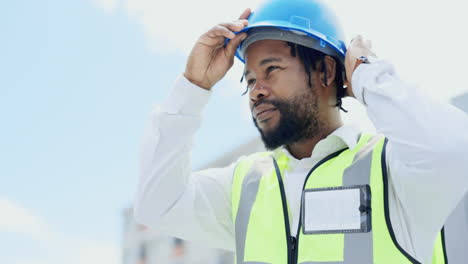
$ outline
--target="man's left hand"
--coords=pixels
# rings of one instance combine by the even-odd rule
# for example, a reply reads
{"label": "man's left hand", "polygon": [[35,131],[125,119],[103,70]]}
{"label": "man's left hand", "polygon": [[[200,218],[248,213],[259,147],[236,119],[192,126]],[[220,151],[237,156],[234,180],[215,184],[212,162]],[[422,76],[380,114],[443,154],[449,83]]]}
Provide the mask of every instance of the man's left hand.
{"label": "man's left hand", "polygon": [[346,81],[347,89],[347,94],[350,96],[355,97],[352,90],[351,79],[352,81],[352,75],[354,70],[363,62],[358,58],[362,56],[367,57],[371,56],[376,57],[375,53],[371,49],[372,45],[370,40],[366,40],[361,36],[359,35],[352,39],[350,44],[347,50],[345,60]]}

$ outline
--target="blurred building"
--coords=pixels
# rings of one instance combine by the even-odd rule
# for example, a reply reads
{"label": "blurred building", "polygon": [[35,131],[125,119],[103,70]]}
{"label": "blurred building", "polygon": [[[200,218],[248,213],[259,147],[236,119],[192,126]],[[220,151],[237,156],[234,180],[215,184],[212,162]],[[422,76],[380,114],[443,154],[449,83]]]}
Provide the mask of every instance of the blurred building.
{"label": "blurred building", "polygon": [[150,228],[138,224],[134,221],[131,208],[124,211],[125,223],[122,247],[122,264],[209,264],[233,264],[233,254],[227,251],[216,249],[208,248],[198,244],[193,243],[176,238],[170,237]]}
{"label": "blurred building", "polygon": [[462,110],[466,113],[468,113],[468,93],[466,93],[459,96],[455,97],[451,100],[451,102],[452,104]]}
{"label": "blurred building", "polygon": [[[124,211],[124,220],[122,250],[122,264],[233,264],[234,254],[224,250],[208,248],[202,245],[167,236],[156,229],[151,229],[136,223],[133,217],[132,209],[129,208]],[[259,138],[255,138],[229,152],[214,158],[213,160],[200,168],[201,169],[207,168],[224,167],[237,160],[240,156],[259,151],[264,151],[263,144]]]}

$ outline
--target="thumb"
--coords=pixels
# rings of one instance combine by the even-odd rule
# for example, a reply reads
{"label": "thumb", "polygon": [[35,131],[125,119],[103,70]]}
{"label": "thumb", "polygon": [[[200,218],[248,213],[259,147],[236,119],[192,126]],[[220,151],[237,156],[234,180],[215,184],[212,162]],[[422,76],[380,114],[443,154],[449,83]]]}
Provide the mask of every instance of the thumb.
{"label": "thumb", "polygon": [[225,53],[227,57],[231,58],[232,57],[235,55],[235,52],[240,43],[247,37],[247,33],[243,32],[244,33],[237,34],[234,38],[230,40],[226,47]]}

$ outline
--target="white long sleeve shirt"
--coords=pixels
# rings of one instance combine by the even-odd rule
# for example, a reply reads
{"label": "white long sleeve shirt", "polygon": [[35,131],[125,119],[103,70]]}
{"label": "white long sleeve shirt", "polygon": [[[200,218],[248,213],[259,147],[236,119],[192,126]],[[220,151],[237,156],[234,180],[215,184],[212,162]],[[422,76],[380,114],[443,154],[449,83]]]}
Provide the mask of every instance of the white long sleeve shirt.
{"label": "white long sleeve shirt", "polygon": [[[366,105],[368,115],[379,133],[384,134],[389,140],[387,148],[387,163],[389,174],[389,196],[390,216],[397,241],[408,253],[421,262],[429,263],[432,255],[433,243],[445,220],[468,189],[468,116],[452,106],[433,101],[418,90],[399,79],[390,63],[383,60],[376,60],[369,64],[361,64],[352,76],[353,91],[359,101]],[[181,76],[176,82],[167,100],[153,111],[143,140],[141,174],[134,208],[137,221],[183,239],[200,242],[210,246],[235,251],[234,228],[231,215],[231,181],[236,162],[225,168],[208,169],[196,172],[191,172],[190,153],[194,134],[200,126],[202,110],[209,100],[211,92],[197,87]],[[292,212],[291,230],[297,229],[302,188],[308,170],[327,155],[345,147],[354,147],[360,131],[345,124],[316,145],[310,158],[298,160],[291,156],[290,168],[284,175],[285,193]]]}

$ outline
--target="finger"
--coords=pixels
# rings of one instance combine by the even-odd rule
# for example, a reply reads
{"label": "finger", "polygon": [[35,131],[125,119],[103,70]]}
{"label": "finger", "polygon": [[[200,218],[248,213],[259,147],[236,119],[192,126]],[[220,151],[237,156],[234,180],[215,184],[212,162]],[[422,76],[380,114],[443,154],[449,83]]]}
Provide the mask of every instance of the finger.
{"label": "finger", "polygon": [[350,43],[350,44],[356,41],[361,40],[362,40],[362,36],[360,35],[358,35],[353,38],[352,39]]}
{"label": "finger", "polygon": [[250,15],[251,14],[251,10],[250,8],[246,8],[240,16],[239,18],[240,20],[243,19],[247,19]]}
{"label": "finger", "polygon": [[247,26],[248,24],[248,20],[246,19],[240,19],[239,21],[245,25],[243,26]]}
{"label": "finger", "polygon": [[372,47],[372,41],[370,40],[365,40],[365,42],[363,44],[366,50],[366,52],[365,56],[371,56],[376,57],[376,54],[373,52]]}
{"label": "finger", "polygon": [[213,38],[219,37],[223,37],[231,39],[235,37],[236,35],[230,30],[223,26],[219,25],[217,25],[207,32],[207,36]]}
{"label": "finger", "polygon": [[242,21],[238,20],[238,21],[222,23],[220,24],[219,25],[229,29],[230,30],[236,32],[240,31],[247,25]]}
{"label": "finger", "polygon": [[225,51],[227,57],[233,57],[237,48],[242,41],[247,37],[247,35],[244,31],[243,33],[238,34],[235,38],[231,39],[227,45]]}

